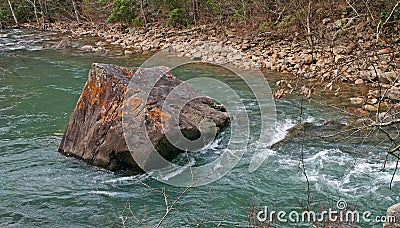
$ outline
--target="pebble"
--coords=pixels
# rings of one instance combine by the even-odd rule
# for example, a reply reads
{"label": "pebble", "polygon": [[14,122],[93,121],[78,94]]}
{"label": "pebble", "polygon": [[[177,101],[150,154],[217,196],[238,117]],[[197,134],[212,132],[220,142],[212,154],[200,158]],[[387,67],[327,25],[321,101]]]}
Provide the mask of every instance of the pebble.
{"label": "pebble", "polygon": [[124,53],[126,56],[130,56],[133,55],[133,51],[127,50],[125,50]]}
{"label": "pebble", "polygon": [[363,106],[363,110],[364,109],[371,112],[376,112],[378,109],[376,106],[368,104],[367,104]]}
{"label": "pebble", "polygon": [[393,51],[389,48],[386,48],[379,50],[379,53],[382,54],[388,54],[392,52]]}
{"label": "pebble", "polygon": [[363,116],[365,117],[369,116],[369,112],[361,108],[357,108],[353,111],[353,115],[359,116]]}
{"label": "pebble", "polygon": [[241,60],[242,58],[243,57],[239,54],[235,54],[232,58],[234,60]]}
{"label": "pebble", "polygon": [[355,82],[355,85],[359,85],[364,84],[364,80],[362,79],[359,79],[355,80],[354,84]]}
{"label": "pebble", "polygon": [[196,60],[201,60],[202,56],[202,53],[200,52],[195,52],[193,56],[193,59]]}
{"label": "pebble", "polygon": [[79,49],[86,51],[92,51],[93,50],[93,46],[91,45],[85,45],[83,46]]}
{"label": "pebble", "polygon": [[394,88],[391,88],[388,90],[386,95],[389,99],[397,101],[400,101],[400,89],[396,87],[392,87]]}
{"label": "pebble", "polygon": [[365,101],[364,98],[356,97],[358,98],[350,98],[350,103],[354,105],[357,105],[364,104]]}
{"label": "pebble", "polygon": [[96,43],[96,46],[105,46],[108,44],[104,43],[106,42],[100,41]]}

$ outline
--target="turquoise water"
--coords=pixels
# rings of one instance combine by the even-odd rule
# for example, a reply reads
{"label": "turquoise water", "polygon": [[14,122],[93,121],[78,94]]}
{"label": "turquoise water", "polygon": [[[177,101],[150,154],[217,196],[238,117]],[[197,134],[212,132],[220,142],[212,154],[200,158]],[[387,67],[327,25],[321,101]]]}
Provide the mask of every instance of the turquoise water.
{"label": "turquoise water", "polygon": [[[170,205],[175,199],[180,198],[175,208],[162,224],[162,227],[192,227],[199,223],[203,227],[214,227],[219,224],[225,227],[249,226],[249,215],[252,203],[257,205],[257,210],[266,206],[272,210],[300,211],[307,206],[307,182],[300,169],[301,139],[291,140],[269,153],[268,157],[257,171],[250,174],[248,170],[252,151],[247,151],[236,167],[227,175],[210,185],[190,189],[180,197],[184,189],[163,184],[145,174],[133,176],[127,173],[114,173],[95,167],[91,167],[80,161],[60,155],[57,151],[66,124],[85,83],[90,66],[92,62],[113,63],[125,66],[138,66],[146,59],[142,56],[125,57],[117,56],[105,56],[83,53],[74,48],[55,50],[47,48],[57,43],[59,38],[46,34],[23,30],[2,30],[0,36],[0,227],[121,227],[124,220],[127,227],[155,226],[165,214],[165,199],[158,191],[165,190]],[[352,210],[371,211],[373,215],[384,215],[387,207],[399,201],[399,174],[395,175],[393,189],[388,189],[396,161],[389,161],[386,170],[380,173],[387,144],[378,144],[380,138],[372,137],[364,141],[358,140],[331,142],[318,139],[309,139],[304,142],[304,163],[310,183],[311,197],[311,208],[317,211],[335,207],[337,200],[344,199]],[[215,77],[236,86],[248,109],[252,110],[251,131],[256,134],[260,129],[255,99],[239,79],[232,76],[229,72],[208,65],[193,65],[174,70],[175,75],[183,79],[204,76]],[[284,138],[287,130],[298,122],[300,111],[300,98],[294,98],[276,101],[278,121],[276,137]],[[349,120],[335,110],[312,103],[304,102],[303,119],[316,125],[329,118],[346,124]],[[209,148],[207,152],[193,155],[193,159],[200,163],[212,160],[221,149],[221,143],[217,143]],[[381,227],[380,223],[372,221],[357,224],[361,227]],[[279,223],[278,227],[311,226],[307,224]]]}

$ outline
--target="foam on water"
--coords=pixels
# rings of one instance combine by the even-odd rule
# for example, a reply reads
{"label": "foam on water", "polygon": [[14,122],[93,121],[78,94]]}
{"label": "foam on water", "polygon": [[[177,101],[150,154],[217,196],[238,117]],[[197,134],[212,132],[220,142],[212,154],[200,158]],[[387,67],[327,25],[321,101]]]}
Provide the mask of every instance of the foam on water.
{"label": "foam on water", "polygon": [[210,150],[215,152],[216,154],[220,154],[218,153],[222,152],[217,149],[220,147],[222,141],[225,134],[225,132],[224,131],[221,135],[221,136],[209,143],[205,146],[199,151],[200,153],[204,154],[210,151]]}
{"label": "foam on water", "polygon": [[[387,163],[385,172],[381,170],[384,161],[377,160],[371,161],[370,157],[357,158],[338,149],[326,149],[320,151],[315,154],[309,154],[304,160],[308,176],[310,181],[318,183],[319,186],[324,185],[335,191],[345,194],[356,194],[359,196],[375,193],[381,187],[388,184],[392,178],[396,164],[393,160]],[[399,182],[400,174],[396,173],[394,179],[394,183]],[[365,181],[369,181],[369,187],[365,186]]]}
{"label": "foam on water", "polygon": [[149,178],[149,175],[145,173],[146,174],[142,174],[130,176],[125,176],[119,177],[112,179],[104,181],[104,183],[127,183],[138,182],[142,182]]}
{"label": "foam on water", "polygon": [[117,192],[101,191],[90,191],[89,194],[104,195],[112,197],[117,195],[118,194]]}
{"label": "foam on water", "polygon": [[56,43],[60,38],[53,37],[47,32],[31,30],[31,34],[27,35],[23,33],[27,32],[19,29],[6,29],[4,30],[0,30],[0,51],[22,51],[20,50],[35,51],[42,50],[46,47],[50,47]]}
{"label": "foam on water", "polygon": [[287,118],[282,122],[278,122],[277,125],[276,129],[276,133],[273,137],[272,144],[276,143],[282,140],[287,136],[288,132],[288,130],[295,126],[296,125],[295,121],[289,118]]}
{"label": "foam on water", "polygon": [[[196,163],[196,162],[195,158],[190,158],[189,162],[177,169],[171,170],[162,169],[161,171],[163,173],[162,176],[162,180],[167,181],[171,178],[172,178],[182,173],[186,170],[195,165]],[[157,170],[157,173],[161,172],[160,171],[161,170]],[[155,173],[150,172],[150,176],[151,175]]]}
{"label": "foam on water", "polygon": [[[304,147],[304,164],[308,179],[317,191],[325,195],[327,191],[350,197],[357,195],[358,198],[366,197],[370,194],[378,194],[383,188],[387,188],[392,178],[395,185],[400,182],[400,175],[398,172],[393,178],[393,173],[396,166],[396,161],[388,161],[384,171],[381,170],[384,161],[381,159],[376,159],[373,154],[368,154],[360,155],[344,152],[338,148],[324,149],[312,148]],[[300,146],[294,150],[278,153],[275,151],[265,151],[264,157],[273,156],[271,161],[279,165],[274,167],[279,171],[291,173],[288,177],[291,182],[306,181],[302,172],[301,173]],[[287,118],[277,124],[277,130],[273,141],[278,142],[286,137],[289,129],[295,126],[296,121]],[[310,115],[306,120],[306,122],[318,124],[318,120]]]}

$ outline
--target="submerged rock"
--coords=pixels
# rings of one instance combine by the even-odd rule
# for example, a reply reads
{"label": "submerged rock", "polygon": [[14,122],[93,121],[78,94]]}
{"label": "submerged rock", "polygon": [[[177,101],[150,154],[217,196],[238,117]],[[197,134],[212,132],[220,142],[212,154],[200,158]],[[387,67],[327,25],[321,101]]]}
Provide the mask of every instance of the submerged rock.
{"label": "submerged rock", "polygon": [[[89,77],[75,108],[72,113],[59,147],[59,153],[83,160],[91,165],[102,167],[113,171],[125,169],[131,169],[135,171],[140,171],[127,146],[124,136],[122,121],[123,105],[129,83],[133,77],[151,77],[146,70],[153,72],[167,72],[154,86],[143,109],[144,114],[137,117],[144,117],[149,137],[159,154],[168,160],[172,160],[182,151],[169,143],[165,136],[162,119],[170,114],[161,111],[163,103],[170,92],[178,85],[183,82],[172,75],[167,67],[159,67],[146,69],[142,68],[129,68],[106,64],[93,64],[89,73]],[[190,140],[198,138],[200,134],[199,128],[200,122],[206,118],[211,119],[215,124],[217,133],[229,125],[230,120],[224,109],[216,106],[211,98],[203,95],[185,104],[179,115],[179,127],[184,136]],[[198,94],[192,87],[186,86],[185,94]],[[152,80],[136,80],[140,82],[138,88],[146,88],[145,83]],[[142,148],[146,153],[148,148]]]}
{"label": "submerged rock", "polygon": [[291,144],[295,140],[313,140],[313,139],[329,141],[335,141],[342,136],[338,134],[334,136],[329,136],[346,129],[346,125],[337,121],[330,119],[324,119],[326,120],[321,120],[317,123],[301,122],[298,123],[289,129],[287,130],[287,134],[285,138],[275,143],[271,147],[271,149],[275,149]]}

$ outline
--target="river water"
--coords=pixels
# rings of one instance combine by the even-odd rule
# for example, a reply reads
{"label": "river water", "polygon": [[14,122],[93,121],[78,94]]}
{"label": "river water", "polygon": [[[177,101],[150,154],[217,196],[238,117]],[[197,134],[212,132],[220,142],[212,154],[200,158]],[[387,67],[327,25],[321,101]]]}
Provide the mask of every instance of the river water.
{"label": "river water", "polygon": [[[138,66],[145,60],[145,56],[108,56],[83,53],[73,47],[56,50],[48,47],[56,46],[61,38],[29,30],[1,30],[0,36],[0,227],[119,227],[124,224],[129,227],[155,226],[165,214],[165,199],[158,191],[166,190],[168,204],[179,198],[174,209],[166,218],[161,227],[192,227],[199,223],[203,227],[249,227],[249,216],[255,204],[255,213],[266,206],[270,210],[297,211],[301,213],[307,206],[307,181],[300,167],[301,147],[303,143],[304,164],[310,184],[311,203],[309,209],[317,212],[336,208],[338,200],[346,201],[349,210],[371,211],[370,221],[360,221],[356,227],[381,227],[382,223],[376,222],[374,217],[384,215],[387,207],[399,201],[399,174],[395,175],[392,190],[389,185],[396,162],[390,159],[385,170],[381,171],[387,145],[373,139],[332,142],[319,139],[293,139],[269,152],[268,157],[254,173],[248,172],[251,156],[250,151],[246,152],[236,167],[224,177],[209,185],[193,188],[182,194],[185,189],[164,184],[144,174],[114,173],[95,167],[91,167],[80,161],[60,155],[57,151],[63,132],[86,80],[91,63],[95,62],[110,63],[133,67]],[[284,138],[289,128],[294,126],[299,119],[301,102],[299,98],[276,100],[277,124],[277,138]],[[174,74],[184,80],[200,76],[215,76],[239,87],[242,82],[225,71],[213,66],[193,65],[174,70]],[[303,102],[303,119],[317,126],[329,118],[346,125],[350,120],[333,109],[313,103]],[[241,90],[246,109],[254,110],[255,116],[251,121],[251,132],[257,132],[260,120],[257,116],[256,100],[244,85]],[[219,143],[208,147],[208,153],[194,154],[192,159],[206,163],[221,150]],[[290,223],[277,222],[277,227],[311,227],[308,223]]]}

